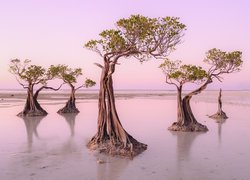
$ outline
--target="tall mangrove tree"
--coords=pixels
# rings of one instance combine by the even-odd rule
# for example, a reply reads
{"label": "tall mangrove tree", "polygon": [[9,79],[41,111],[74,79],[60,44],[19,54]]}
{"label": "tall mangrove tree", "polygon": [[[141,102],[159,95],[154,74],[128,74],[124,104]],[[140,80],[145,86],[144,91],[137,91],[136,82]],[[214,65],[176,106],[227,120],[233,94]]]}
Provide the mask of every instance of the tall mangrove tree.
{"label": "tall mangrove tree", "polygon": [[128,18],[120,19],[116,24],[116,29],[105,30],[99,34],[100,38],[96,40],[91,40],[85,44],[85,47],[99,54],[103,59],[103,65],[96,63],[102,70],[100,80],[99,101],[98,105],[99,109],[98,116],[98,122],[97,133],[90,141],[87,146],[91,149],[98,149],[103,152],[115,155],[130,156],[132,157],[144,151],[148,146],[139,142],[126,132],[121,123],[116,109],[112,77],[119,62],[117,61],[123,58],[134,58],[142,62],[150,58],[165,58],[170,52],[174,50],[176,45],[180,43],[183,33],[185,29],[185,25],[179,22],[179,18],[174,17],[154,18],[150,18],[139,15],[133,15]]}

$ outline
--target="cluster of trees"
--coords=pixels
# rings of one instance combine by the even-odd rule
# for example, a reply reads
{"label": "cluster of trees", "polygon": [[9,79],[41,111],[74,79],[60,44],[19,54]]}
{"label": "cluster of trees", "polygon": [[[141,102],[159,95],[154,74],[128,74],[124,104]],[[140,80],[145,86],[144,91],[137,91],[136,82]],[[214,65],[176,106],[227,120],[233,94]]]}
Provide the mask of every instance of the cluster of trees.
{"label": "cluster of trees", "polygon": [[[210,66],[208,70],[204,70],[202,67],[194,65],[186,64],[181,64],[181,61],[173,61],[166,59],[160,66],[166,76],[166,84],[174,85],[177,89],[177,122],[174,122],[172,126],[168,130],[181,131],[206,131],[208,130],[206,126],[199,123],[194,116],[190,105],[190,101],[193,96],[198,94],[205,90],[208,85],[215,79],[222,81],[222,75],[225,74],[237,72],[239,71],[242,64],[242,52],[238,51],[226,52],[215,48],[210,50],[206,53],[206,57],[203,61]],[[182,97],[183,85],[189,83],[193,83],[202,84],[198,88],[194,90]],[[219,108],[217,114],[219,118],[226,118],[225,114],[221,108],[221,99],[220,101],[221,93],[219,99]],[[216,117],[215,116],[210,117]]]}
{"label": "cluster of trees", "polygon": [[[74,87],[77,82],[77,78],[82,75],[82,68],[71,69],[66,65],[58,65],[56,66],[52,65],[47,69],[41,66],[36,65],[32,65],[30,60],[26,60],[22,61],[18,59],[12,59],[10,65],[9,71],[13,74],[20,85],[25,89],[27,89],[27,97],[25,106],[22,112],[19,113],[18,116],[44,116],[48,114],[41,106],[38,101],[38,97],[40,92],[44,89],[48,89],[52,90],[57,91],[63,86],[61,85],[67,84],[71,89],[71,93],[69,99],[64,108],[60,109],[57,113],[77,113],[80,111],[76,108],[75,101],[75,91],[83,87],[87,88],[95,85],[96,83],[92,80],[87,78],[79,87]],[[59,87],[53,87],[48,85],[49,80],[50,81],[54,79],[61,79],[62,81]]]}
{"label": "cluster of trees", "polygon": [[[115,71],[116,65],[119,65],[119,60],[123,58],[133,58],[143,62],[149,59],[161,59],[165,61],[160,66],[166,77],[166,83],[177,87],[177,121],[168,129],[176,131],[207,131],[207,127],[199,123],[195,118],[191,110],[190,101],[192,96],[200,93],[215,79],[222,81],[221,75],[239,71],[242,64],[241,55],[241,51],[225,52],[215,48],[208,51],[204,61],[210,65],[209,69],[205,70],[201,67],[195,65],[183,64],[179,61],[173,61],[166,58],[176,47],[180,43],[186,27],[177,17],[151,18],[139,15],[133,15],[126,19],[120,19],[116,24],[116,28],[102,31],[99,35],[99,39],[88,41],[85,45],[86,48],[95,52],[101,56],[104,64],[94,63],[101,68],[100,86],[98,104],[98,125],[97,132],[87,145],[91,149],[99,149],[100,151],[115,155],[129,156],[132,157],[142,152],[147,149],[147,145],[140,142],[134,138],[123,128],[116,109],[112,77]],[[37,115],[44,113],[37,101],[37,97],[40,89],[47,88],[55,90],[59,89],[48,87],[46,82],[56,77],[61,79],[71,87],[72,92],[69,100],[64,108],[58,112],[78,112],[75,106],[75,91],[79,88],[84,86],[88,87],[95,84],[93,81],[88,79],[82,86],[75,88],[72,84],[76,82],[76,77],[81,74],[81,69],[72,70],[63,65],[56,66],[52,66],[46,71],[42,68],[38,66],[31,66],[27,67],[26,62],[20,67],[20,60],[12,60],[11,72],[19,78],[18,81],[23,87],[28,89],[28,96],[26,105],[22,115],[25,115],[33,111],[39,110]],[[182,92],[183,86],[188,83],[195,83],[200,84],[200,87],[182,97]],[[42,84],[41,88],[33,95],[33,85]],[[29,83],[25,85],[19,81],[20,79]],[[34,67],[39,73],[32,74]]]}

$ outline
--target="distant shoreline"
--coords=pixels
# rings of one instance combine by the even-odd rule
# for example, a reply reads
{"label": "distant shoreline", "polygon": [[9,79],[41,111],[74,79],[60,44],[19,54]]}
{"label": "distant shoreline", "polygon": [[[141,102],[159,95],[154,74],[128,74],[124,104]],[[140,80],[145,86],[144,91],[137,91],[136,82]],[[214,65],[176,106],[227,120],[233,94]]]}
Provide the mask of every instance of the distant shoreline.
{"label": "distant shoreline", "polygon": [[[162,91],[163,92],[141,91],[116,91],[115,93],[115,97],[120,98],[124,98],[143,97],[160,96],[164,96],[175,95],[175,93],[173,90],[171,93]],[[71,91],[62,91],[58,92],[48,91],[44,91],[40,93],[38,99],[43,100],[66,100],[69,98],[70,92]],[[8,91],[4,92],[0,92],[0,98],[1,100],[6,99],[25,99],[27,95],[25,91]],[[80,91],[76,92],[76,98],[79,99],[98,99],[98,91]]]}
{"label": "distant shoreline", "polygon": [[[117,100],[124,100],[134,98],[146,98],[164,100],[172,100],[176,101],[176,91],[162,90],[115,90],[115,96]],[[222,93],[222,99],[224,104],[237,104],[246,106],[250,106],[250,91],[242,91],[224,90]],[[20,103],[24,104],[27,96],[26,91],[0,91],[0,107],[11,104],[16,105]],[[70,95],[70,90],[66,91],[43,91],[39,94],[38,101],[41,101],[41,103],[64,103],[68,100]],[[201,101],[211,103],[217,103],[218,91],[212,90],[214,91],[208,90],[194,96],[192,102],[196,102]],[[86,90],[82,91],[76,91],[76,99],[77,103],[81,103],[87,100],[98,100],[98,90]],[[183,96],[189,92],[191,91],[183,91]]]}
{"label": "distant shoreline", "polygon": [[[113,91],[118,92],[123,92],[121,91],[128,92],[161,92],[174,92],[177,90],[175,89],[116,89]],[[0,89],[0,94],[4,93],[5,92],[26,92],[26,89]],[[68,92],[71,90],[69,89],[62,89],[58,91],[53,91],[44,89],[41,93],[47,92],[54,93],[61,93]],[[99,92],[99,89],[81,89],[76,92]],[[247,91],[245,92],[250,91],[250,89],[223,89],[223,91]],[[218,91],[219,89],[219,88],[217,89],[207,89],[203,91]],[[184,92],[188,92],[193,90],[195,89],[186,89],[182,91]]]}

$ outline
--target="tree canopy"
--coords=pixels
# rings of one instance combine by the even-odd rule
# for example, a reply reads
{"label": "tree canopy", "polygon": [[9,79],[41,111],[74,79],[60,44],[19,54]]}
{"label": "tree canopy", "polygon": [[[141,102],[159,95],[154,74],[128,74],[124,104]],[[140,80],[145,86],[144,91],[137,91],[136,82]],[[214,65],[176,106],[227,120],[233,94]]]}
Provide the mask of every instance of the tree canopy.
{"label": "tree canopy", "polygon": [[58,75],[59,71],[58,67],[52,65],[46,70],[44,67],[37,65],[30,64],[31,62],[32,61],[27,59],[22,62],[21,60],[17,59],[12,59],[11,62],[9,70],[16,78],[16,79],[19,83],[19,84],[23,86],[23,88],[28,88],[30,84],[31,85],[33,86],[36,85],[41,84],[44,86],[46,86],[48,81],[53,79],[54,78]]}
{"label": "tree canopy", "polygon": [[180,64],[183,62],[179,61],[171,61],[168,59],[167,59],[158,67],[160,67],[166,76],[166,83],[171,84],[173,84],[177,86],[182,85],[189,82],[194,83],[199,83],[203,81],[204,81],[207,76],[207,75],[206,71],[201,68],[203,67],[192,65]]}
{"label": "tree canopy", "polygon": [[24,60],[23,64],[19,59],[12,59],[11,62],[9,71],[14,75],[15,75],[16,79],[19,83],[21,85],[25,88],[28,88],[28,84],[37,84],[42,83],[43,85],[46,81],[47,77],[45,68],[35,65],[30,65],[31,60]]}
{"label": "tree canopy", "polygon": [[[196,95],[200,93],[205,90],[208,84],[212,83],[214,78],[222,81],[222,74],[228,74],[240,71],[243,62],[242,59],[242,52],[238,51],[226,52],[219,49],[214,48],[206,52],[206,57],[204,60],[205,63],[209,64],[209,69],[206,71],[201,68],[203,67],[192,65],[182,65],[180,61],[173,61],[166,59],[159,67],[162,69],[166,76],[166,83],[168,84],[175,85],[177,89],[177,122],[174,122],[170,128],[169,126],[169,130],[180,131],[206,131],[208,130],[206,126],[199,123],[194,116],[190,105],[190,101],[193,95]],[[182,86],[187,82],[196,83],[203,83],[198,88],[188,93],[182,99]],[[216,117],[219,116],[226,117],[220,106],[218,111],[215,115]]]}
{"label": "tree canopy", "polygon": [[[69,65],[59,65],[55,66],[53,65],[51,66],[50,66],[49,70],[51,70],[55,73],[54,75],[58,78],[62,80],[63,82],[73,86],[73,84],[76,84],[77,82],[77,78],[82,75],[83,75],[82,70],[81,68],[77,68],[73,69],[69,67],[67,66]],[[87,87],[86,88],[94,86],[96,84],[93,80],[86,78],[85,82],[84,82],[78,87],[76,88],[79,89],[83,87]]]}
{"label": "tree canopy", "polygon": [[85,47],[96,52],[100,55],[107,58],[118,56],[118,58],[123,56],[125,57],[132,56],[142,61],[152,57],[158,58],[162,58],[167,56],[173,49],[174,51],[176,45],[181,42],[181,37],[184,35],[185,25],[179,22],[179,18],[175,17],[155,18],[149,18],[144,16],[138,15],[132,15],[131,17],[126,19],[124,18],[119,20],[116,24],[117,29],[103,30],[99,35],[101,39],[95,40],[91,40],[85,44]]}
{"label": "tree canopy", "polygon": [[242,52],[240,51],[235,51],[229,52],[223,51],[219,49],[214,48],[206,52],[206,57],[204,60],[204,62],[210,65],[210,67],[207,73],[212,78],[217,78],[220,82],[222,78],[221,76],[222,74],[226,74],[230,73],[239,72],[241,68],[243,63],[242,58]]}

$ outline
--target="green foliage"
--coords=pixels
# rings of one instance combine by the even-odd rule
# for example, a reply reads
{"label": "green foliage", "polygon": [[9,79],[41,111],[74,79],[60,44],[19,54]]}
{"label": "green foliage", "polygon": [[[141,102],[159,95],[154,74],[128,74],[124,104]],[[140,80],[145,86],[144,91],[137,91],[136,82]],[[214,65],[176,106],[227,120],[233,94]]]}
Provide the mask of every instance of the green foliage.
{"label": "green foliage", "polygon": [[219,49],[213,48],[206,53],[206,57],[203,61],[211,65],[210,72],[208,73],[213,74],[219,74],[236,72],[240,71],[243,61],[242,60],[242,52],[238,51],[226,52]]}
{"label": "green foliage", "polygon": [[166,59],[159,67],[162,69],[165,74],[167,79],[167,83],[173,83],[174,80],[178,82],[181,86],[182,85],[188,82],[198,83],[204,80],[207,76],[207,75],[206,71],[201,68],[203,67],[192,65],[181,65],[181,61],[171,61],[168,59]]}
{"label": "green foliage", "polygon": [[82,69],[80,68],[76,68],[74,69],[70,68],[66,65],[59,65],[55,66],[53,65],[49,68],[50,70],[52,75],[54,75],[56,77],[61,79],[66,83],[70,84],[75,83],[77,82],[77,78],[81,75],[82,75]]}
{"label": "green foliage", "polygon": [[149,18],[144,16],[138,15],[133,15],[126,19],[124,18],[119,20],[116,24],[117,29],[106,30],[100,33],[100,40],[91,40],[85,44],[85,47],[98,53],[102,56],[109,55],[109,57],[120,56],[133,56],[143,61],[147,58],[154,57],[156,58],[165,57],[169,54],[170,51],[174,50],[175,46],[179,43],[184,31],[186,26],[179,22],[179,18],[175,17],[155,18]]}
{"label": "green foliage", "polygon": [[30,65],[28,64],[32,61],[28,60],[26,60],[22,63],[19,59],[13,59],[12,61],[11,59],[10,70],[9,68],[10,73],[14,74],[19,82],[22,81],[26,82],[31,85],[32,84],[36,84],[40,83],[45,84],[46,82],[46,71],[43,67],[35,65]]}
{"label": "green foliage", "polygon": [[156,19],[149,18],[139,15],[132,15],[130,18],[126,19],[120,19],[117,23],[117,25],[121,32],[123,32],[124,35],[127,40],[133,43],[138,42],[144,43],[142,42],[152,40],[154,39],[150,39],[150,37],[156,29],[155,22],[156,24]]}
{"label": "green foliage", "polygon": [[174,84],[173,81],[174,80],[181,84],[183,84],[187,82],[200,82],[205,80],[206,79],[210,79],[210,80],[215,77],[216,78],[220,81],[221,81],[221,79],[220,75],[225,74],[236,72],[240,71],[243,61],[242,60],[242,52],[238,51],[227,52],[219,50],[220,49],[213,48],[206,53],[206,58],[203,60],[211,66],[207,72],[200,67],[199,66],[189,65],[181,65],[181,61],[171,61],[167,59],[159,66],[163,71],[166,75],[167,81],[167,83]]}
{"label": "green foliage", "polygon": [[57,65],[59,66],[52,65],[48,68],[47,73],[48,80],[49,79],[53,79],[58,77],[60,72],[61,72],[61,66]]}
{"label": "green foliage", "polygon": [[113,52],[113,51],[117,52],[125,48],[126,48],[125,41],[125,40],[122,36],[121,32],[118,30],[110,29],[112,30],[106,30],[102,32],[99,34],[102,38],[101,44],[102,42],[103,50],[106,52]]}
{"label": "green foliage", "polygon": [[87,78],[85,81],[85,87],[88,88],[96,85],[96,82],[92,80]]}
{"label": "green foliage", "polygon": [[[63,80],[63,82],[69,84],[71,86],[73,86],[74,83],[77,83],[77,78],[82,75],[83,75],[82,70],[81,68],[76,68],[74,69],[70,68],[66,65],[61,65],[53,66],[53,65],[49,68],[57,75],[54,75],[58,78]],[[86,79],[86,80],[83,85],[79,86],[77,89],[81,88],[81,87],[85,86],[86,88],[94,86],[96,84],[95,81],[94,81],[90,79]]]}

